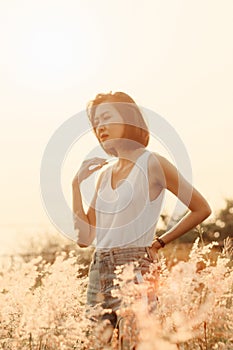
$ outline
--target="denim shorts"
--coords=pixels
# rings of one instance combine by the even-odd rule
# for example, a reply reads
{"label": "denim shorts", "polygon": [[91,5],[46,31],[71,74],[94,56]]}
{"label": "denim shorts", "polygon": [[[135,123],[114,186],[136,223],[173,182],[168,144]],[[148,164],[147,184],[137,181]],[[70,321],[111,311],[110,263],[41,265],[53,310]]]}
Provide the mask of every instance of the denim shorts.
{"label": "denim shorts", "polygon": [[[99,249],[95,251],[93,257],[89,270],[89,282],[87,290],[87,305],[94,306],[99,303],[105,309],[111,309],[115,311],[120,308],[121,302],[119,298],[112,296],[111,291],[117,287],[113,282],[116,277],[115,270],[118,265],[126,265],[132,262],[138,262],[138,266],[134,269],[135,275],[134,283],[139,283],[143,282],[144,278],[143,276],[150,270],[150,264],[154,262],[150,254],[148,247],[129,247],[127,248],[114,248],[101,250]],[[157,300],[155,294],[154,297],[153,301]]]}

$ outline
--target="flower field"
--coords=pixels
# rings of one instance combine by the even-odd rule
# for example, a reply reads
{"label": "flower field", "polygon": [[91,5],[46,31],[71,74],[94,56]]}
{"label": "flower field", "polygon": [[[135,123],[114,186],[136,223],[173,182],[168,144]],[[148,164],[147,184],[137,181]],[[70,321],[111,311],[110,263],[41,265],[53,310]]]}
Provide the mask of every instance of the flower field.
{"label": "flower field", "polygon": [[[114,292],[121,296],[123,300],[123,306],[119,313],[125,318],[125,334],[133,334],[136,350],[191,350],[195,349],[212,350],[233,350],[233,305],[232,301],[233,283],[232,247],[230,238],[225,241],[225,247],[211,258],[216,242],[204,245],[197,238],[190,251],[186,260],[177,260],[171,266],[168,251],[166,258],[161,254],[159,263],[151,265],[150,275],[145,282],[137,285],[133,283],[133,268],[132,264],[118,271],[118,283],[120,288]],[[41,254],[34,258],[26,259],[20,256],[9,265],[2,268],[0,275],[0,349],[54,350],[79,349],[85,350],[112,349],[118,349],[117,330],[114,331],[111,344],[106,344],[106,324],[93,322],[87,317],[85,304],[86,296],[86,289],[88,281],[86,264],[90,262],[92,250],[81,249],[57,252],[54,259],[50,261]],[[157,297],[156,307],[150,311],[144,297],[147,293],[150,286]],[[96,308],[95,315],[102,311]],[[82,253],[84,258],[80,260]]]}

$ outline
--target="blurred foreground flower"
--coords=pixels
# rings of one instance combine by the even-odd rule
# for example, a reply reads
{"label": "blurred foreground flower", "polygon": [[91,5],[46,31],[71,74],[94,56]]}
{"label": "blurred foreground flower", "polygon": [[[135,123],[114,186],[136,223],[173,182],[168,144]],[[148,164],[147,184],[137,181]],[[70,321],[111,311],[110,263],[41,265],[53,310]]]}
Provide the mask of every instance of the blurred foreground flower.
{"label": "blurred foreground flower", "polygon": [[[23,262],[0,274],[0,301],[1,305],[0,316],[0,349],[56,350],[60,349],[65,350],[74,349],[79,350],[118,349],[120,335],[127,349],[127,342],[135,343],[135,350],[168,350],[219,349],[228,350],[233,349],[233,306],[232,299],[233,289],[232,240],[227,240],[223,251],[213,263],[210,259],[210,254],[215,243],[201,246],[198,239],[194,244],[188,262],[181,261],[168,270],[165,259],[162,255],[159,263],[151,265],[151,270],[145,278],[144,282],[136,284],[134,270],[137,266],[131,265],[117,268],[117,278],[115,282],[119,288],[114,291],[122,300],[122,307],[118,313],[122,320],[119,324],[119,330],[113,330],[105,323],[99,323],[91,320],[91,314],[87,314],[86,303],[86,290],[88,278],[79,274],[83,267],[77,261],[75,254],[58,254],[53,263],[48,263],[39,257],[28,262]],[[94,317],[98,319],[101,309],[96,308]],[[107,342],[112,335],[111,345]]]}

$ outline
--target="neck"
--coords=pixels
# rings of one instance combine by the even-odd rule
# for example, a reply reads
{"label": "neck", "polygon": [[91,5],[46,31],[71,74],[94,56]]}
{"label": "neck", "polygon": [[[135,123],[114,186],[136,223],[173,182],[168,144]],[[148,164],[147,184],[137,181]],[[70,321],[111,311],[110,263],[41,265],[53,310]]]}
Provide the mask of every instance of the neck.
{"label": "neck", "polygon": [[118,149],[118,153],[117,157],[118,157],[117,167],[119,168],[123,168],[127,165],[132,162],[134,163],[137,158],[143,153],[145,149],[144,147],[141,147],[134,150],[128,150]]}

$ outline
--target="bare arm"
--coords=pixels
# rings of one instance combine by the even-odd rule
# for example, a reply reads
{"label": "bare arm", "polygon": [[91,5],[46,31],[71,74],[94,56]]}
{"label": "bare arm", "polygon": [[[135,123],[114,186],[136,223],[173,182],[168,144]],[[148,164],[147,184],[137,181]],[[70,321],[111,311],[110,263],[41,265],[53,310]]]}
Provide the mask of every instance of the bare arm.
{"label": "bare arm", "polygon": [[[101,158],[94,158],[83,162],[81,167],[78,172],[74,178],[72,183],[73,205],[73,209],[74,227],[77,232],[78,236],[77,244],[81,247],[86,247],[90,245],[93,241],[95,237],[95,227],[96,223],[95,216],[95,204],[98,190],[101,180],[103,174],[101,174],[97,182],[95,193],[92,200],[91,204],[86,214],[83,208],[82,198],[80,188],[81,182],[91,175],[94,171],[99,170],[102,166],[106,164],[106,160]],[[95,168],[90,170],[90,166],[96,166]]]}
{"label": "bare arm", "polygon": [[[161,237],[165,244],[170,242],[181,236],[195,227],[207,218],[211,213],[211,209],[208,203],[202,195],[189,183],[167,159],[161,156],[156,154],[156,156],[159,161],[162,171],[160,172],[160,176],[159,181],[162,187],[167,189],[180,199],[190,210],[177,224],[168,231],[164,233]],[[162,246],[156,241],[153,245],[154,249],[158,249]],[[164,176],[161,176],[162,172]]]}

